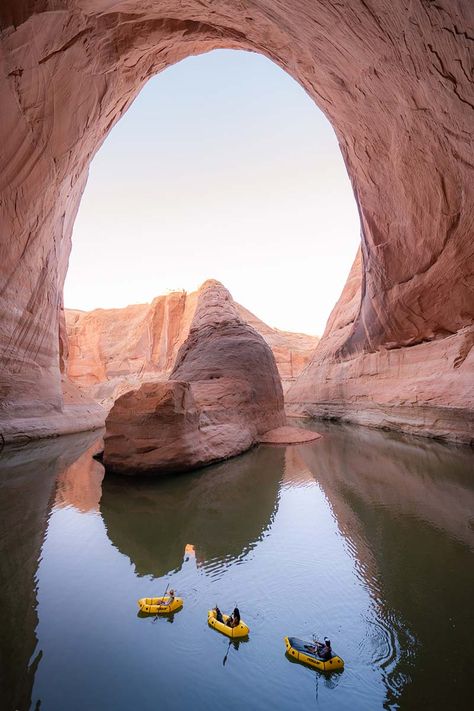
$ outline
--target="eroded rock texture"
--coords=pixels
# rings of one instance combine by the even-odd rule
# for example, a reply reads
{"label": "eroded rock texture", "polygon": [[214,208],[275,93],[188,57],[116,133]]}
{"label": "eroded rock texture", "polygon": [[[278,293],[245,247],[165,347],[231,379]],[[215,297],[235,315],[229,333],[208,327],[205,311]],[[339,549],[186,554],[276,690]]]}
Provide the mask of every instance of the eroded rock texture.
{"label": "eroded rock texture", "polygon": [[[151,304],[139,304],[120,309],[97,309],[91,312],[65,310],[68,341],[68,352],[66,372],[70,380],[89,396],[97,400],[109,410],[117,396],[146,381],[167,379],[174,365],[179,348],[187,337],[198,300],[198,292],[188,293],[181,291],[155,298]],[[285,391],[310,361],[319,339],[318,337],[273,329],[235,302],[238,314],[262,336],[272,349]]]}
{"label": "eroded rock texture", "polygon": [[[241,0],[166,0],[79,0],[57,1],[3,0],[0,12],[0,88],[2,119],[0,130],[2,258],[0,262],[1,286],[0,364],[1,428],[8,438],[17,418],[42,417],[43,430],[57,431],[57,413],[68,419],[61,391],[60,365],[65,345],[60,317],[63,283],[68,259],[72,227],[91,160],[103,140],[150,76],[187,56],[220,47],[249,49],[267,55],[299,81],[331,121],[339,140],[361,216],[362,264],[361,296],[357,312],[334,358],[342,401],[356,397],[362,410],[370,395],[352,364],[363,354],[375,354],[396,384],[399,361],[386,353],[420,344],[432,358],[431,342],[437,353],[450,352],[453,341],[467,348],[464,334],[473,322],[473,283],[474,161],[472,135],[474,115],[473,66],[474,4],[466,0],[391,0]],[[462,407],[464,397],[452,377],[452,359],[436,357],[437,380],[451,390],[451,405]]]}
{"label": "eroded rock texture", "polygon": [[219,282],[208,281],[199,289],[195,312],[187,338],[179,349],[175,365],[167,382],[145,383],[137,390],[126,393],[117,399],[107,418],[104,442],[104,464],[108,470],[128,474],[162,473],[188,470],[241,453],[259,441],[259,435],[286,424],[281,382],[271,349],[260,335],[242,320],[229,292]]}
{"label": "eroded rock texture", "polygon": [[341,351],[358,315],[362,277],[360,252],[356,258],[342,294],[329,319],[323,336],[311,363],[290,388],[286,397],[287,413],[299,416],[329,417],[371,426],[397,430],[467,443],[474,443],[474,327],[468,326],[454,334],[405,347],[381,346],[372,352],[357,352],[343,356]]}

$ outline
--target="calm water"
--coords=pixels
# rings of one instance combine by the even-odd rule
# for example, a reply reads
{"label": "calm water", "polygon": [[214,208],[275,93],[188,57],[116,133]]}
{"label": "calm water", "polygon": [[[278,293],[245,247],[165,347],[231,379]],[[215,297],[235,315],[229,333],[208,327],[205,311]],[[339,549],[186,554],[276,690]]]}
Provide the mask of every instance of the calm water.
{"label": "calm water", "polygon": [[[156,481],[137,481],[103,477],[103,467],[92,459],[96,434],[80,435],[3,451],[0,461],[0,705],[2,709],[80,710],[289,709],[300,708],[346,710],[471,708],[473,649],[474,456],[472,450],[357,428],[314,423],[325,437],[315,443],[285,448],[260,447],[236,459],[195,473]],[[335,651],[345,659],[346,670],[328,677],[285,658],[283,636],[330,635]],[[207,626],[207,609],[217,603],[226,611],[237,603],[251,631],[249,640],[234,645]],[[186,601],[183,609],[171,618],[140,618],[135,601],[140,597],[162,594],[170,583]]]}

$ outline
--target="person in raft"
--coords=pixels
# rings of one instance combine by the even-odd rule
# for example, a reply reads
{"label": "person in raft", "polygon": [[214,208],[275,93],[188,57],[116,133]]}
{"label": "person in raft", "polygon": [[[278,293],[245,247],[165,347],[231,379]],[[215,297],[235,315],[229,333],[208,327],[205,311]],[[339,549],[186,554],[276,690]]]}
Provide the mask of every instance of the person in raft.
{"label": "person in raft", "polygon": [[227,624],[229,627],[233,628],[237,627],[240,623],[240,614],[239,610],[236,606],[231,616],[229,618]]}
{"label": "person in raft", "polygon": [[316,653],[321,660],[327,661],[333,657],[333,653],[331,647],[331,642],[326,636],[324,639],[324,643],[319,642],[315,640],[315,643],[313,648]]}
{"label": "person in raft", "polygon": [[224,620],[221,612],[217,605],[218,604],[216,604],[214,609],[216,614],[216,620],[221,623],[224,623]]}
{"label": "person in raft", "polygon": [[165,604],[170,605],[173,603],[173,602],[175,598],[175,593],[174,589],[170,589],[169,592],[169,599],[167,603]]}

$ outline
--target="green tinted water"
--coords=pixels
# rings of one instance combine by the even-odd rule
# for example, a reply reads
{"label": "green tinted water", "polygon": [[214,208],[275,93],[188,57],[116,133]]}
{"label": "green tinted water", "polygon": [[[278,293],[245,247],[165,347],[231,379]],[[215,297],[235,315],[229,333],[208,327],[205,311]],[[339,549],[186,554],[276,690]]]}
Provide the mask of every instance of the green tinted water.
{"label": "green tinted water", "polygon": [[[473,622],[474,460],[472,450],[357,428],[318,423],[311,425],[325,436],[312,444],[283,448],[260,447],[234,460],[191,474],[154,481],[104,478],[101,465],[92,459],[94,435],[81,435],[4,451],[0,460],[0,689],[3,709],[79,710],[178,709],[294,709],[300,706],[333,710],[470,708]],[[327,676],[286,659],[283,636],[330,635],[334,649],[346,662],[344,672]],[[224,611],[237,604],[251,631],[249,640],[234,645],[207,626],[207,610],[217,602]],[[183,610],[168,618],[139,617],[136,602],[139,597],[162,594],[169,583],[185,601]]]}

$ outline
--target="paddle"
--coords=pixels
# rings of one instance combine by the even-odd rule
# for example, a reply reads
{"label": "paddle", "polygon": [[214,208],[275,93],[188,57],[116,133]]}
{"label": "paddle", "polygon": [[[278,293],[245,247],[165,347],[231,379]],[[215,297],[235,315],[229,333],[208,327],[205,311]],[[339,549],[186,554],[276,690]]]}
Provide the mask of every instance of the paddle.
{"label": "paddle", "polygon": [[223,666],[225,666],[227,659],[231,644],[232,644],[233,640],[232,637],[229,642],[225,656],[223,660]]}
{"label": "paddle", "polygon": [[[233,638],[231,638],[227,649],[226,654],[223,660],[223,666],[225,666],[227,659],[229,653],[230,647],[233,641]],[[237,608],[237,603],[235,603],[234,608],[234,609]]]}
{"label": "paddle", "polygon": [[[163,598],[165,597],[169,587],[169,582],[166,587],[164,595],[161,597]],[[153,623],[158,619],[158,613],[154,616]],[[159,606],[161,606],[160,604]]]}

